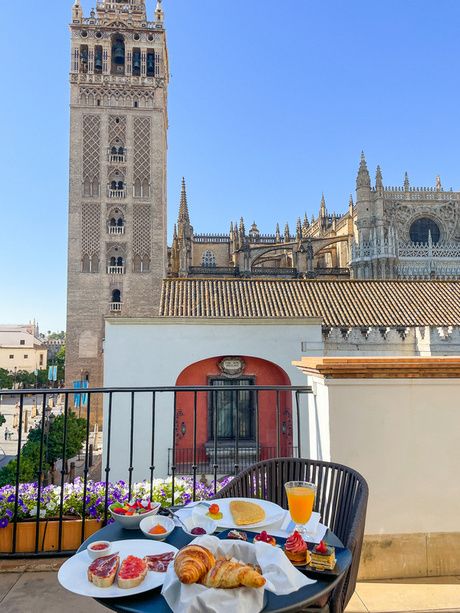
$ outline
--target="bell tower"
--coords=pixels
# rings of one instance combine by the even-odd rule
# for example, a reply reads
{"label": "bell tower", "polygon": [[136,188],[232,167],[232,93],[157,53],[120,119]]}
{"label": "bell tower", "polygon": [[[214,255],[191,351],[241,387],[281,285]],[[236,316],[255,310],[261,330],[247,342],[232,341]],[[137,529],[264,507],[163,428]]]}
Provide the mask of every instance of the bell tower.
{"label": "bell tower", "polygon": [[88,380],[91,387],[103,385],[102,356],[105,317],[149,317],[158,313],[162,280],[166,274],[167,258],[166,229],[166,177],[168,64],[164,16],[161,0],[157,2],[153,21],[149,21],[144,0],[99,0],[95,10],[85,17],[79,0],[75,0],[72,10],[70,86],[70,169],[66,367],[67,385],[72,386],[74,381]]}

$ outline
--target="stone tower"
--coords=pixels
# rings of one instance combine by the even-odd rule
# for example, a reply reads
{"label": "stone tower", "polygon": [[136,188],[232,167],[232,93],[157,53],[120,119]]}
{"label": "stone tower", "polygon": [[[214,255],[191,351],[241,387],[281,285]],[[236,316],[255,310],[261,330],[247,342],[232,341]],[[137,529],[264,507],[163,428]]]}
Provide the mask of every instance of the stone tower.
{"label": "stone tower", "polygon": [[69,212],[67,337],[66,375],[68,386],[75,380],[88,379],[90,387],[103,385],[102,356],[105,317],[148,317],[158,314],[161,286],[167,266],[166,221],[166,171],[168,59],[161,1],[157,1],[154,21],[148,21],[145,0],[100,0],[88,17],[84,17],[79,0],[75,0],[72,12],[71,34],[70,179]]}

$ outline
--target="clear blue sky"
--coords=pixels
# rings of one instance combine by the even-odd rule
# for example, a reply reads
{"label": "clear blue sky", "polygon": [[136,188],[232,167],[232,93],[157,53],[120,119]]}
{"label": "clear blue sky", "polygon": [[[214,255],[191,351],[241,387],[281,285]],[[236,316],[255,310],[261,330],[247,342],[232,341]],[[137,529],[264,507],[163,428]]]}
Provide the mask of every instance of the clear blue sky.
{"label": "clear blue sky", "polygon": [[[262,232],[272,232],[277,221],[295,226],[295,219],[305,211],[316,216],[323,190],[329,210],[346,211],[349,194],[353,192],[360,151],[364,148],[372,177],[380,163],[386,185],[402,184],[404,171],[408,170],[412,185],[435,185],[435,175],[440,174],[444,186],[459,189],[460,96],[460,3],[456,0],[387,0],[380,2],[365,0],[164,0],[172,77],[169,94],[169,236],[177,213],[181,176],[186,176],[192,222],[197,232],[226,232],[230,221],[243,215],[248,226],[255,218]],[[3,144],[0,149],[2,171],[0,250],[2,255],[0,323],[18,323],[37,317],[43,330],[65,328],[68,165],[68,119],[69,22],[72,0],[25,0],[2,6],[0,47],[3,75],[0,115]],[[82,0],[86,15],[96,1]],[[147,0],[151,16],[155,0]]]}

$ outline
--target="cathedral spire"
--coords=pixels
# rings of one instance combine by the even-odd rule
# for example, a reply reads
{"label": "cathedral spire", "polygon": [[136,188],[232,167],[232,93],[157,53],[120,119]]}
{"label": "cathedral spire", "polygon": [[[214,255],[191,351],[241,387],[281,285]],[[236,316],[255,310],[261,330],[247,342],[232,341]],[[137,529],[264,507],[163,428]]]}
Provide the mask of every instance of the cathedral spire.
{"label": "cathedral spire", "polygon": [[353,202],[353,198],[352,194],[350,194],[349,203],[349,214],[352,215],[353,211],[353,207],[354,203]]}
{"label": "cathedral spire", "polygon": [[190,219],[189,214],[187,201],[186,188],[185,179],[183,176],[182,182],[179,213],[178,220],[180,222],[185,222],[190,223]]}
{"label": "cathedral spire", "polygon": [[176,224],[174,224],[173,235],[173,240],[176,240],[177,238],[177,228]]}
{"label": "cathedral spire", "polygon": [[280,243],[281,241],[280,230],[279,223],[276,224],[275,241],[276,243]]}
{"label": "cathedral spire", "polygon": [[378,164],[376,171],[376,182],[375,184],[377,189],[383,189],[383,179],[381,169],[379,165]]}
{"label": "cathedral spire", "polygon": [[243,237],[245,236],[245,227],[243,217],[240,218],[239,230],[240,236]]}
{"label": "cathedral spire", "polygon": [[409,191],[410,184],[408,174],[406,170],[404,178],[404,187],[405,191]]}
{"label": "cathedral spire", "polygon": [[361,155],[360,164],[357,177],[357,188],[364,187],[370,187],[370,178],[364,153],[362,150]]}

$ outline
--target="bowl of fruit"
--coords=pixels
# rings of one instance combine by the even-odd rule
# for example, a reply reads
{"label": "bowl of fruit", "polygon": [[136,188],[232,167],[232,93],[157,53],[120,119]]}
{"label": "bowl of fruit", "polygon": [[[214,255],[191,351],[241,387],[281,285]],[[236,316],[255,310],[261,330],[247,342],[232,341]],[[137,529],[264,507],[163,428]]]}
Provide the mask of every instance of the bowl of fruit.
{"label": "bowl of fruit", "polygon": [[144,518],[158,514],[161,506],[160,503],[155,503],[150,501],[140,500],[131,500],[128,502],[118,502],[109,506],[109,509],[114,520],[120,524],[123,528],[133,530],[138,529],[141,521]]}

